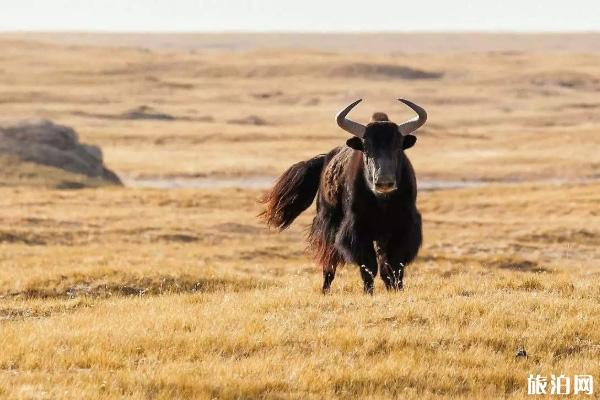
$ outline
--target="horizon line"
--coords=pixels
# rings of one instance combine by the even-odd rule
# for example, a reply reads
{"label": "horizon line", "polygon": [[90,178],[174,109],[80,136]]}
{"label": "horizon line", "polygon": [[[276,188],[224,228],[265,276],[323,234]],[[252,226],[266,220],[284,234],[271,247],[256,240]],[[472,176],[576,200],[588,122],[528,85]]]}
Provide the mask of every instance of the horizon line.
{"label": "horizon line", "polygon": [[571,34],[575,35],[594,34],[600,34],[600,29],[596,30],[529,30],[509,29],[485,30],[487,29],[475,30],[367,30],[362,31],[354,30],[326,30],[322,31],[314,30],[125,30],[79,29],[63,29],[59,30],[49,29],[12,29],[6,30],[0,29],[0,34],[145,34],[149,35],[156,34],[217,34],[221,35],[226,34],[291,34],[314,35],[367,35],[390,34],[487,34],[491,35],[498,34],[546,35],[559,34]]}

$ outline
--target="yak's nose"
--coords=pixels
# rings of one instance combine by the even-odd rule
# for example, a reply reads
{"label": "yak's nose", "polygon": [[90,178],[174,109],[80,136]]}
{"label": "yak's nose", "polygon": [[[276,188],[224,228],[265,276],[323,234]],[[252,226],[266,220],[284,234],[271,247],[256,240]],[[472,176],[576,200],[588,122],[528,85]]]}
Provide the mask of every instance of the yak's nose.
{"label": "yak's nose", "polygon": [[390,180],[380,180],[376,182],[375,186],[375,190],[380,193],[387,193],[392,191],[396,189],[396,185],[394,181]]}

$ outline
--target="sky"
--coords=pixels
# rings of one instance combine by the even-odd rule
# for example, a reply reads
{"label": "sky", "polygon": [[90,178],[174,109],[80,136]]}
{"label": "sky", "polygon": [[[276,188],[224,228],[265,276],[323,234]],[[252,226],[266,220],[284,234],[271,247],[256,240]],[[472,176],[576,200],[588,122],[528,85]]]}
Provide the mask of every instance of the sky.
{"label": "sky", "polygon": [[0,31],[86,31],[201,32],[210,31],[225,32],[232,31],[351,32],[428,31],[600,31],[600,0],[415,0],[411,1],[393,0],[296,0],[120,0],[0,0]]}

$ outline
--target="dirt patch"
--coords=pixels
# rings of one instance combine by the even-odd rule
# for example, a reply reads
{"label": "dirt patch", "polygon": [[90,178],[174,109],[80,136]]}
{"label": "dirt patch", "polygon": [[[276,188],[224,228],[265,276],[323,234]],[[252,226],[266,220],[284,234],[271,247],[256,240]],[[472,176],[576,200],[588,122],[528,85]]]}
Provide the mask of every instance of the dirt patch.
{"label": "dirt patch", "polygon": [[257,99],[269,99],[271,98],[283,96],[283,92],[279,90],[275,91],[273,91],[261,92],[251,93],[251,96]]}
{"label": "dirt patch", "polygon": [[214,117],[209,115],[203,115],[191,117],[189,116],[177,116],[167,113],[159,111],[152,107],[143,105],[118,114],[93,113],[82,111],[75,111],[71,113],[77,116],[102,119],[117,120],[142,121],[146,120],[153,121],[187,121],[211,123],[215,121]]}
{"label": "dirt patch", "polygon": [[133,177],[124,176],[125,185],[129,187],[152,188],[165,189],[192,188],[201,189],[208,188],[230,188],[253,189],[266,189],[271,187],[276,179],[274,176],[258,176],[236,177],[215,177],[177,175],[164,177],[160,176],[131,176]]}
{"label": "dirt patch", "polygon": [[530,83],[535,86],[542,87],[554,87],[578,90],[596,90],[600,88],[600,79],[594,76],[585,73],[570,71],[557,71],[555,72],[540,74],[530,78]]}
{"label": "dirt patch", "polygon": [[531,241],[543,243],[547,243],[578,244],[592,246],[596,246],[600,245],[600,232],[583,229],[576,230],[570,229],[563,230],[550,230],[539,233],[536,233],[522,236],[518,239],[525,241]]}
{"label": "dirt patch", "polygon": [[[240,77],[248,79],[270,79],[276,77],[280,78],[309,77],[340,78],[388,79],[411,80],[430,80],[443,78],[445,72],[437,71],[430,71],[398,64],[384,63],[350,62],[339,61],[328,63],[313,62],[301,63],[284,63],[240,65],[229,64],[221,65],[206,65],[197,70],[198,76],[214,78]],[[258,92],[259,99],[272,98],[282,95],[276,91],[274,92]],[[267,94],[263,98],[262,94]]]}
{"label": "dirt patch", "polygon": [[235,279],[196,277],[189,275],[176,276],[164,275],[159,275],[151,277],[145,276],[136,276],[120,272],[101,276],[86,276],[78,273],[71,276],[62,276],[58,278],[36,282],[22,290],[0,294],[0,298],[4,297],[29,298],[63,298],[96,297],[105,298],[113,296],[136,296],[202,292],[235,291],[247,290],[266,286],[265,282],[246,279]]}
{"label": "dirt patch", "polygon": [[498,260],[487,265],[490,267],[521,272],[539,273],[546,272],[552,272],[552,271],[539,265],[539,264],[533,261],[527,260]]}
{"label": "dirt patch", "polygon": [[20,243],[30,245],[42,245],[46,242],[41,238],[31,234],[21,233],[13,231],[0,231],[0,243]]}
{"label": "dirt patch", "polygon": [[249,116],[241,118],[236,118],[227,120],[227,123],[231,124],[248,125],[261,126],[266,125],[268,124],[266,120],[258,116],[254,115],[249,115]]}
{"label": "dirt patch", "polygon": [[6,307],[0,308],[0,323],[4,321],[9,321],[22,320],[34,318],[47,318],[56,315],[60,315],[70,313],[82,308],[88,308],[94,305],[83,300],[76,300],[65,304],[34,307]]}
{"label": "dirt patch", "polygon": [[238,257],[241,260],[257,260],[262,259],[271,260],[275,259],[282,260],[286,260],[303,257],[305,253],[301,251],[291,251],[285,247],[279,246],[270,246],[265,248],[255,250],[247,251],[243,251],[239,252]]}
{"label": "dirt patch", "polygon": [[165,234],[157,237],[158,241],[174,242],[178,242],[187,243],[196,242],[200,240],[197,236],[188,234]]}
{"label": "dirt patch", "polygon": [[138,107],[131,110],[127,111],[121,115],[121,119],[138,120],[152,120],[171,121],[176,119],[175,117],[169,114],[157,111],[151,107],[144,105]]}
{"label": "dirt patch", "polygon": [[235,223],[224,223],[216,225],[210,227],[220,232],[228,233],[245,234],[254,234],[264,232],[264,229],[260,228],[250,225]]}
{"label": "dirt patch", "polygon": [[345,77],[349,78],[360,77],[364,77],[411,80],[434,79],[439,79],[444,76],[444,72],[428,71],[400,65],[388,64],[358,63],[353,63],[332,68],[328,74],[333,77]]}

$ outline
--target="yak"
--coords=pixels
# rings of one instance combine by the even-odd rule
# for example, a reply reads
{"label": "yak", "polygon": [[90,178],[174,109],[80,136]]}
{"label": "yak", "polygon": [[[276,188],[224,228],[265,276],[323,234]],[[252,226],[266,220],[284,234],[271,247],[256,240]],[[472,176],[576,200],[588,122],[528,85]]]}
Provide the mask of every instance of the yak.
{"label": "yak", "polygon": [[417,116],[401,124],[391,123],[385,113],[375,113],[366,126],[346,118],[347,114],[363,99],[359,99],[341,110],[335,118],[339,127],[352,134],[344,146],[336,147],[326,154],[320,154],[308,160],[294,164],[277,179],[273,187],[262,199],[264,210],[260,215],[268,226],[284,230],[305,210],[311,205],[317,193],[316,213],[308,234],[308,248],[323,271],[322,293],[328,293],[335,276],[337,266],[346,263],[353,263],[359,266],[365,294],[373,294],[374,280],[378,270],[386,288],[390,290],[401,290],[403,286],[404,269],[416,256],[422,243],[422,227],[421,216],[416,206],[417,189],[415,173],[405,151],[416,143],[416,137],[411,134],[426,122],[427,114],[423,108],[405,99],[397,99],[416,112]]}

